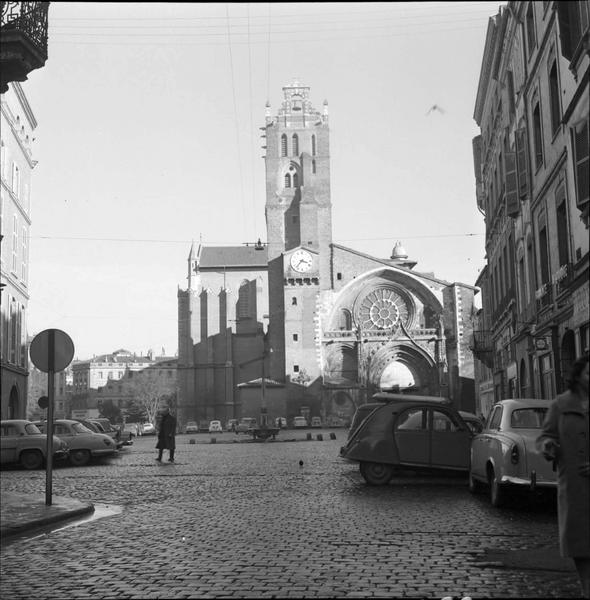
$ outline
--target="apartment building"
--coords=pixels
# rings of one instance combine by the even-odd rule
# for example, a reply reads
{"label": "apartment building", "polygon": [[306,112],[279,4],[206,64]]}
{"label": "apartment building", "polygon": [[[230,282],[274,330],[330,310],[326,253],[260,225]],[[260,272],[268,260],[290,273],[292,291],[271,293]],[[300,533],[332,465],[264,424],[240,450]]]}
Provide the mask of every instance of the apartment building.
{"label": "apartment building", "polygon": [[589,1],[573,2],[509,2],[489,21],[473,117],[482,132],[473,141],[477,206],[485,216],[486,232],[485,244],[487,264],[478,281],[484,301],[472,342],[473,353],[485,368],[477,368],[476,390],[482,407],[492,388],[494,400],[510,397],[552,398],[566,388],[569,365],[589,349],[588,279],[589,135]]}

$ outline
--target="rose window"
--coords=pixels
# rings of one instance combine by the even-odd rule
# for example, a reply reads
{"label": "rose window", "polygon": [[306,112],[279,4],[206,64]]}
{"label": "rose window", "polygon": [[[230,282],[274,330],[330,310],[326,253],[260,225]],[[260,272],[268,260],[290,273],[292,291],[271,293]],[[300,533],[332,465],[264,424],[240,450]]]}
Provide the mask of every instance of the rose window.
{"label": "rose window", "polygon": [[380,330],[397,329],[401,320],[405,324],[407,324],[409,315],[408,305],[405,299],[395,289],[383,287],[375,289],[365,296],[361,302],[358,314],[361,328],[365,330]]}

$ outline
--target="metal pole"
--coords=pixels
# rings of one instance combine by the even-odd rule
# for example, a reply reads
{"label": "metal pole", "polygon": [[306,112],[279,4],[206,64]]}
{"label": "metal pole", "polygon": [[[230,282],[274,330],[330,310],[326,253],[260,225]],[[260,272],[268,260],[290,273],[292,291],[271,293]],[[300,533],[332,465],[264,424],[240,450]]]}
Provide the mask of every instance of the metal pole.
{"label": "metal pole", "polygon": [[46,463],[46,497],[45,504],[50,507],[52,503],[52,472],[53,450],[53,429],[54,407],[54,401],[55,391],[54,387],[55,377],[55,337],[54,330],[49,330],[48,341],[48,391],[47,426],[46,430],[47,440]]}

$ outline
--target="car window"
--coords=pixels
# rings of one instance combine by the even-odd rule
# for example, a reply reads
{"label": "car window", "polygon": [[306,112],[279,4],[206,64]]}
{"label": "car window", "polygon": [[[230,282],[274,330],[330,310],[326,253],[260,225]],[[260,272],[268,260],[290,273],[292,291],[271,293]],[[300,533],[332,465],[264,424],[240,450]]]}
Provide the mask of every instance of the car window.
{"label": "car window", "polygon": [[42,433],[38,427],[32,423],[29,423],[25,425],[25,430],[27,434],[32,435],[38,435],[42,434]]}
{"label": "car window", "polygon": [[531,428],[538,429],[542,428],[543,423],[547,409],[544,407],[530,407],[532,408],[517,409],[512,412],[511,417],[511,428]]}
{"label": "car window", "polygon": [[94,433],[91,429],[80,423],[76,423],[72,425],[72,429],[77,433]]}
{"label": "car window", "polygon": [[487,425],[487,429],[498,430],[500,425],[502,414],[502,406],[497,406],[490,415],[488,421]]}
{"label": "car window", "polygon": [[441,432],[451,432],[458,431],[460,428],[452,420],[448,415],[444,413],[437,410],[433,410],[432,427],[433,431]]}
{"label": "car window", "polygon": [[70,434],[70,432],[68,426],[64,424],[56,423],[54,425],[54,434],[57,435],[66,435]]}
{"label": "car window", "polygon": [[18,428],[14,425],[2,425],[1,430],[3,436],[17,436],[18,434]]}
{"label": "car window", "polygon": [[426,409],[410,409],[401,413],[396,422],[396,429],[401,430],[423,430],[427,429],[426,413]]}

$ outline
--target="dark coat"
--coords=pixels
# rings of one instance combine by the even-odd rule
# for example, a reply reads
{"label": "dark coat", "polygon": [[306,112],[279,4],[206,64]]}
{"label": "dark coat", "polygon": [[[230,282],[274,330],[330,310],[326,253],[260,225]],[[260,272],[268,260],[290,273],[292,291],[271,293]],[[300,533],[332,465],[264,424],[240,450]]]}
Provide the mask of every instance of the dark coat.
{"label": "dark coat", "polygon": [[579,468],[589,462],[589,418],[588,409],[583,408],[580,396],[569,391],[557,397],[551,405],[546,415],[542,432],[537,442],[541,450],[544,440],[552,439],[560,445],[556,456],[558,475],[558,513],[560,548],[563,557],[590,557],[590,477],[580,473]]}
{"label": "dark coat", "polygon": [[175,449],[176,418],[170,414],[166,414],[161,419],[158,434],[158,439],[156,447],[158,449]]}

